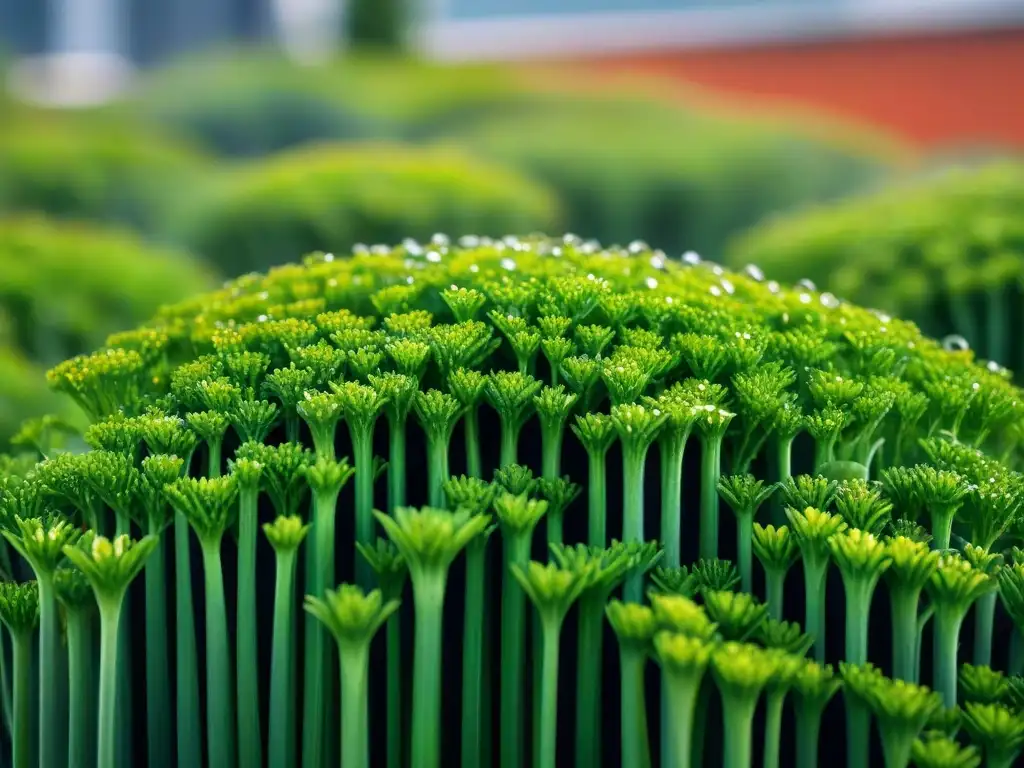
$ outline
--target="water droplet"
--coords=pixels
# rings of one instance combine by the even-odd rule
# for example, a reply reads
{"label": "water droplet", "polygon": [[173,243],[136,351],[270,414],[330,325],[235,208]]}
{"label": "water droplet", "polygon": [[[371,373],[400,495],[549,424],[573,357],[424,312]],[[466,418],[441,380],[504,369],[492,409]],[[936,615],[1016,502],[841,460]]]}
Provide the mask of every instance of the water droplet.
{"label": "water droplet", "polygon": [[406,277],[406,283],[410,285],[414,283],[414,276],[410,275]]}
{"label": "water droplet", "polygon": [[646,277],[645,282],[646,286],[650,289],[655,289],[658,285],[658,281],[653,277]]}
{"label": "water droplet", "polygon": [[991,360],[986,363],[986,368],[991,372],[996,373],[1000,373],[1003,369],[1001,365],[997,361]]}
{"label": "water droplet", "polygon": [[649,263],[652,268],[662,271],[666,269],[666,260],[664,254],[657,252],[649,258]]}
{"label": "water droplet", "polygon": [[797,285],[804,288],[808,291],[817,291],[817,288],[814,282],[806,278],[798,280]]}
{"label": "water droplet", "polygon": [[478,273],[479,271],[479,266],[476,264],[471,264],[469,267],[469,271],[472,273]]}
{"label": "water droplet", "polygon": [[803,304],[810,304],[812,297],[807,293],[800,293],[799,296],[799,301]]}
{"label": "water droplet", "polygon": [[268,315],[264,314],[260,314],[257,318],[257,322],[262,323],[267,322],[269,319]]}
{"label": "water droplet", "polygon": [[648,244],[642,240],[637,239],[631,242],[627,247],[629,252],[634,255],[651,250]]}
{"label": "water droplet", "polygon": [[365,255],[369,253],[369,248],[366,244],[362,243],[355,243],[352,248],[352,253],[359,255]]}
{"label": "water droplet", "polygon": [[683,264],[689,264],[692,268],[700,264],[700,254],[695,251],[688,251],[683,254]]}
{"label": "water droplet", "polygon": [[473,235],[464,235],[458,241],[459,245],[464,248],[474,248],[480,246],[480,237]]}
{"label": "water droplet", "polygon": [[748,264],[744,269],[744,273],[750,278],[756,281],[760,282],[765,279],[765,275],[762,269],[756,265],[752,264]]}
{"label": "water droplet", "polygon": [[423,249],[419,242],[411,238],[407,238],[403,240],[402,245],[406,252],[411,255],[417,256],[423,253]]}
{"label": "water droplet", "polygon": [[712,296],[719,297],[722,295],[722,289],[717,285],[711,285],[709,288],[709,292]]}
{"label": "water droplet", "polygon": [[501,268],[506,270],[511,271],[515,270],[516,266],[516,262],[512,259],[507,257],[500,260],[500,264]]}
{"label": "water droplet", "polygon": [[323,261],[326,262],[333,262],[335,259],[335,255],[332,253],[326,253],[323,257]]}
{"label": "water droplet", "polygon": [[952,334],[945,337],[942,341],[943,350],[944,349],[951,352],[960,352],[969,350],[970,346],[968,342],[963,336],[956,334]]}
{"label": "water droplet", "polygon": [[591,255],[598,252],[601,248],[600,243],[596,240],[588,240],[581,245],[580,250],[587,255]]}
{"label": "water droplet", "polygon": [[389,255],[391,251],[390,247],[384,244],[374,244],[370,250],[372,255],[379,256],[385,256]]}
{"label": "water droplet", "polygon": [[723,277],[720,282],[722,288],[727,294],[731,295],[735,293],[735,288],[731,281]]}
{"label": "water droplet", "polygon": [[442,233],[434,233],[431,238],[431,244],[441,247],[447,247],[450,243],[449,237]]}
{"label": "water droplet", "polygon": [[820,295],[819,299],[822,305],[828,308],[834,309],[839,307],[841,303],[839,299],[829,292],[825,292]]}
{"label": "water droplet", "polygon": [[581,239],[578,235],[571,233],[565,233],[562,238],[562,242],[567,246],[572,246],[580,244]]}
{"label": "water droplet", "polygon": [[780,292],[781,288],[780,284],[776,281],[772,280],[767,283],[767,287],[770,293],[774,294],[778,294]]}
{"label": "water droplet", "polygon": [[431,263],[439,263],[443,260],[441,254],[436,251],[428,251],[426,254],[426,260]]}

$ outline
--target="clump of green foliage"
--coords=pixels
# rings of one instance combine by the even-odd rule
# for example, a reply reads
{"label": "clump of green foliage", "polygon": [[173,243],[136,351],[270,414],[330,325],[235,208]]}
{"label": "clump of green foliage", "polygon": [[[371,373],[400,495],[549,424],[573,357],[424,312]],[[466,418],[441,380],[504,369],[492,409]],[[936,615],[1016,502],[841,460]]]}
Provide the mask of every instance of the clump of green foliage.
{"label": "clump of green foliage", "polygon": [[807,278],[820,288],[852,301],[861,302],[916,322],[927,332],[940,337],[957,334],[949,343],[959,348],[965,340],[980,356],[1018,372],[1024,362],[1011,334],[1019,322],[1016,310],[1020,299],[1021,242],[1024,232],[1017,212],[1024,201],[1024,164],[1004,160],[977,168],[946,170],[888,186],[877,192],[769,221],[734,240],[727,259],[737,268],[752,262],[771,277],[788,283]]}
{"label": "clump of green foliage", "polygon": [[[778,764],[793,740],[800,768],[816,766],[831,700],[843,701],[850,766],[973,757],[946,744],[962,702],[964,731],[994,765],[1012,765],[1024,740],[1014,654],[993,628],[1001,610],[1024,629],[1024,565],[1021,560],[1021,392],[1005,377],[948,352],[909,324],[701,263],[673,262],[642,244],[601,250],[576,238],[435,238],[338,257],[322,253],[164,309],[150,324],[52,368],[48,382],[89,414],[85,453],[61,452],[37,424],[26,456],[0,459],[0,523],[4,576],[0,613],[16,653],[12,674],[0,676],[0,701],[20,767],[34,750],[45,768],[63,764],[62,743],[86,744],[101,765],[305,765],[443,765],[456,761],[507,768],[562,765],[570,743],[579,768],[601,765],[616,732],[622,766],[650,765],[656,737],[671,766]],[[805,605],[783,603],[785,580],[799,558]],[[892,639],[869,626],[884,591],[892,611]],[[144,700],[147,724],[136,739],[130,713]],[[686,447],[695,450],[696,484],[684,481]],[[766,717],[763,743],[753,726],[763,698]],[[563,667],[572,667],[576,698],[565,692]],[[575,629],[575,654],[561,643],[566,625]],[[978,663],[960,668],[968,637]],[[827,642],[834,625],[845,629],[845,643]],[[787,702],[795,713],[796,731],[785,729]],[[24,693],[37,673],[38,702]],[[146,655],[143,680],[130,658]],[[623,495],[607,504],[611,479]],[[47,725],[32,744],[32,720]]]}

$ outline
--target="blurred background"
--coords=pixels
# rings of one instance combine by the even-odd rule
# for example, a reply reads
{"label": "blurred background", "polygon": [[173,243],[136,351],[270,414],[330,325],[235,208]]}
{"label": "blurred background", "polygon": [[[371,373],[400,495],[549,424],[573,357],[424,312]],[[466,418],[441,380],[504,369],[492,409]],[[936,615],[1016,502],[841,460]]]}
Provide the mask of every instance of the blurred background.
{"label": "blurred background", "polygon": [[432,236],[569,231],[610,244],[641,239],[675,257],[690,249],[740,270],[751,262],[779,280],[811,279],[820,290],[911,318],[952,345],[968,344],[983,358],[1018,369],[1024,360],[1019,334],[1024,248],[1024,76],[1024,0],[0,0],[0,447],[24,418],[63,407],[46,390],[42,371],[61,359],[102,344],[107,335],[147,319],[161,303],[186,297],[229,277],[295,260],[306,252]]}

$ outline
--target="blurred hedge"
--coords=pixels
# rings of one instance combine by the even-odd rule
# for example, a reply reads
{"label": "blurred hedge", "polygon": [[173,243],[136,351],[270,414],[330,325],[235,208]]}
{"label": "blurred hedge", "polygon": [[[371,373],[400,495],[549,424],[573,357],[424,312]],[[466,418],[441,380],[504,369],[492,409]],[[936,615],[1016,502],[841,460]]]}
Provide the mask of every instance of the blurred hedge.
{"label": "blurred hedge", "polygon": [[[149,246],[131,234],[90,225],[50,220],[39,216],[0,218],[0,323],[8,344],[30,359],[49,366],[70,356],[100,346],[111,332],[133,328],[151,317],[163,303],[178,301],[209,287],[214,280],[211,270],[184,254]],[[41,379],[38,387],[46,388]]]}
{"label": "blurred hedge", "polygon": [[770,277],[789,282],[804,277],[841,297],[915,319],[927,333],[938,336],[954,332],[965,336],[979,354],[1019,370],[1024,369],[1024,349],[1012,336],[1024,323],[1024,298],[1021,287],[1024,276],[1024,164],[1004,161],[977,168],[946,169],[831,206],[821,206],[763,224],[735,240],[729,250],[728,261],[736,266],[755,262]]}
{"label": "blurred hedge", "polygon": [[10,440],[18,431],[24,420],[46,414],[55,414],[78,426],[84,426],[83,415],[72,406],[68,398],[51,392],[47,385],[43,368],[34,365],[19,352],[0,344],[0,370],[3,374],[0,378],[0,451],[5,450]]}
{"label": "blurred hedge", "polygon": [[883,170],[883,163],[877,157],[812,141],[770,125],[711,117],[656,102],[609,99],[553,100],[546,109],[536,109],[513,120],[499,117],[471,122],[450,137],[480,154],[516,167],[554,189],[564,204],[566,226],[581,235],[624,244],[640,233],[652,245],[677,254],[690,248],[714,259],[730,234],[752,225],[766,215],[812,199],[828,198],[857,187]]}
{"label": "blurred hedge", "polygon": [[461,152],[445,148],[424,149],[394,144],[312,145],[229,170],[207,195],[195,199],[195,214],[187,229],[186,240],[227,274],[243,273],[290,261],[313,250],[347,250],[356,243],[398,242],[406,237],[426,239],[436,232],[489,235],[557,229],[559,222],[557,201],[546,189],[509,170],[480,161]]}
{"label": "blurred hedge", "polygon": [[116,222],[151,232],[162,226],[168,212],[182,196],[182,190],[191,188],[206,171],[208,161],[195,150],[176,141],[139,129],[139,125],[99,114],[77,116],[28,110],[8,120],[0,121],[0,212],[39,211],[58,217]]}
{"label": "blurred hedge", "polygon": [[365,52],[348,55],[326,65],[304,66],[266,52],[247,50],[220,52],[204,56],[186,58],[154,73],[121,109],[130,116],[180,134],[214,152],[230,156],[258,156],[316,140],[405,139],[435,135],[477,113],[511,109],[528,98],[527,91],[513,71],[498,65],[446,65]]}

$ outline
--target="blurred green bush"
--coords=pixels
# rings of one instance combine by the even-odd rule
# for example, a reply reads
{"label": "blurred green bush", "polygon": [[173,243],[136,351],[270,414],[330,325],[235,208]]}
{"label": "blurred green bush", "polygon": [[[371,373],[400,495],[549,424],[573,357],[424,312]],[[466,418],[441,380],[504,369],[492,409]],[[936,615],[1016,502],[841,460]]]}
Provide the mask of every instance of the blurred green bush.
{"label": "blurred green bush", "polygon": [[515,119],[489,118],[475,121],[450,136],[479,154],[515,167],[551,187],[563,202],[566,226],[579,234],[609,243],[625,243],[640,233],[651,245],[676,254],[693,249],[714,259],[730,234],[752,225],[765,216],[805,201],[832,197],[857,187],[882,172],[883,164],[878,157],[806,139],[777,126],[699,114],[659,102],[578,98],[553,100],[545,109],[535,109]]}
{"label": "blurred green bush", "polygon": [[[184,254],[148,245],[133,234],[86,224],[56,221],[38,216],[21,216],[0,219],[0,341],[32,361],[50,366],[72,355],[98,347],[113,332],[134,327],[154,315],[160,304],[181,300],[212,285],[215,276],[206,266]],[[40,377],[36,387],[45,390],[45,382]]]}
{"label": "blurred green bush", "polygon": [[258,156],[316,140],[403,139],[433,136],[478,113],[509,110],[530,97],[520,78],[507,68],[491,64],[450,66],[367,52],[353,54],[326,65],[304,66],[265,52],[250,51],[224,51],[183,59],[153,74],[120,109],[130,117],[176,133],[224,156]]}
{"label": "blurred green bush", "polygon": [[978,167],[939,170],[832,206],[820,206],[766,223],[737,238],[728,249],[728,262],[738,266],[754,262],[770,277],[786,282],[807,277],[823,290],[915,320],[927,333],[937,336],[954,333],[964,336],[979,355],[1018,370],[1024,369],[1024,349],[1015,337],[1024,322],[1024,303],[1021,289],[1024,267],[1024,164],[1005,161]]}
{"label": "blurred green bush", "polygon": [[292,261],[310,251],[346,251],[356,243],[397,242],[405,236],[425,240],[436,232],[489,235],[557,229],[560,223],[558,200],[546,188],[502,167],[480,161],[460,151],[444,147],[420,148],[392,143],[307,146],[228,170],[204,195],[196,195],[194,215],[187,220],[185,239],[195,251],[208,257],[223,273],[234,275]]}
{"label": "blurred green bush", "polygon": [[10,440],[18,431],[24,420],[46,414],[54,414],[77,426],[84,426],[84,415],[76,411],[68,398],[51,391],[47,385],[43,368],[35,365],[18,351],[0,344],[0,370],[3,374],[0,378],[0,451],[5,450]]}
{"label": "blurred green bush", "polygon": [[179,142],[141,130],[134,124],[100,113],[75,116],[24,109],[0,124],[0,212],[37,211],[64,218],[89,219],[128,225],[149,232],[160,228],[184,190],[191,188],[206,171],[209,162],[195,150]]}

